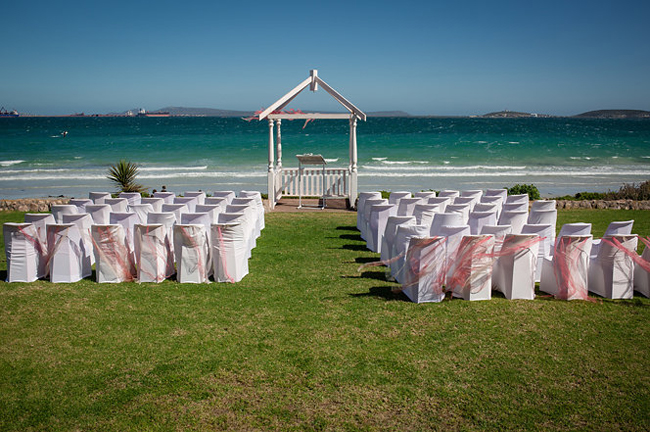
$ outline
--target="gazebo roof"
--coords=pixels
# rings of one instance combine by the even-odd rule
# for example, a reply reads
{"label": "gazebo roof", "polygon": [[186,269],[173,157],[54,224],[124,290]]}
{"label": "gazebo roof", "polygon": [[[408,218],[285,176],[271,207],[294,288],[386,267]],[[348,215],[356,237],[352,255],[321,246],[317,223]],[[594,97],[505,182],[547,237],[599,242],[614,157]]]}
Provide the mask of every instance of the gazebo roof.
{"label": "gazebo roof", "polygon": [[[361,120],[366,120],[366,114],[360,110],[325,82],[318,77],[317,70],[310,70],[310,76],[274,103],[264,110],[258,116],[258,120],[262,120],[266,118],[275,119],[347,119],[353,116]],[[321,113],[286,113],[278,112],[285,108],[296,96],[309,86],[311,91],[316,91],[319,84],[329,94],[349,111],[349,114]]]}

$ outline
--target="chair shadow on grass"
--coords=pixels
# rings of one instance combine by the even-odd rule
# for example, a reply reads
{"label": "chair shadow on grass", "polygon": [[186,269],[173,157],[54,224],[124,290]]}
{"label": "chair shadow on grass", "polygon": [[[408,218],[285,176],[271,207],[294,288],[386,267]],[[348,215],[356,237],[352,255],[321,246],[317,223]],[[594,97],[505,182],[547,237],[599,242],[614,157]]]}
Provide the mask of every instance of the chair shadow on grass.
{"label": "chair shadow on grass", "polygon": [[7,281],[8,275],[7,271],[5,270],[0,270],[0,281]]}
{"label": "chair shadow on grass", "polygon": [[389,286],[379,286],[375,287],[371,287],[368,292],[360,293],[352,293],[348,295],[356,298],[371,297],[375,297],[379,299],[383,299],[386,301],[397,301],[410,302],[407,296],[400,291],[396,292]]}
{"label": "chair shadow on grass", "polygon": [[365,247],[365,242],[361,237],[359,234],[343,234],[338,237],[339,238],[345,240],[349,240],[363,242]]}
{"label": "chair shadow on grass", "polygon": [[340,226],[336,227],[336,230],[353,231],[359,232],[358,231],[358,229],[354,226]]}
{"label": "chair shadow on grass", "polygon": [[342,275],[341,278],[346,279],[371,279],[378,280],[386,282],[386,276],[385,271],[381,270],[373,270],[365,271],[357,275]]}

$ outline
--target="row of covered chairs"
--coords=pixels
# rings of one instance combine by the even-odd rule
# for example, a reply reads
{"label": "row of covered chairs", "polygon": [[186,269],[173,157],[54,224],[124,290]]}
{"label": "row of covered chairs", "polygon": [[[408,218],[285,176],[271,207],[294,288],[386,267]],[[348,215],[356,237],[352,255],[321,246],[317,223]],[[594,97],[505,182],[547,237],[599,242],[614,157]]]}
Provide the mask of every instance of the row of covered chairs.
{"label": "row of covered chairs", "polygon": [[141,282],[159,282],[174,275],[181,282],[207,282],[211,275],[217,282],[238,282],[248,273],[248,261],[264,226],[264,210],[260,192],[241,191],[238,197],[231,191],[220,191],[207,198],[204,193],[185,193],[185,197],[165,196],[152,199],[168,201],[162,203],[149,201],[138,194],[120,194],[119,198],[111,198],[109,193],[91,193],[91,200],[73,200],[67,205],[53,205],[50,213],[35,214],[27,213],[23,224],[6,224],[3,229],[7,259],[7,280],[28,282],[49,276],[51,282],[74,282],[91,275],[95,263],[97,282],[122,282],[136,279]]}
{"label": "row of covered chairs", "polygon": [[[478,197],[475,207],[497,195],[505,206],[514,201],[525,203],[526,210],[513,210],[527,214],[523,224],[509,224],[504,218],[491,219],[491,223],[471,225],[471,211],[468,218],[456,211],[448,199],[454,200],[472,194],[475,200],[480,191],[463,191],[452,197],[439,195],[451,195],[453,191],[444,191],[435,197],[433,192],[407,193],[392,193],[387,201],[377,192],[361,192],[358,206],[357,225],[370,250],[380,253],[381,261],[386,264],[393,279],[402,284],[403,290],[413,301],[441,301],[446,291],[453,291],[453,295],[469,299],[488,299],[493,286],[509,298],[534,299],[535,282],[540,282],[540,289],[561,298],[579,298],[566,292],[579,291],[584,299],[588,290],[607,298],[631,298],[634,289],[650,297],[646,267],[649,251],[640,257],[636,254],[637,237],[631,234],[634,221],[611,222],[603,239],[585,241],[583,237],[591,235],[591,224],[565,224],[555,238],[556,213],[554,200],[545,200],[528,203],[527,197],[516,196],[510,202],[506,190],[489,190]],[[577,260],[577,252],[565,253],[576,249],[580,245],[581,260]],[[501,215],[510,211],[501,205]],[[561,257],[555,258],[556,251],[561,251]]]}

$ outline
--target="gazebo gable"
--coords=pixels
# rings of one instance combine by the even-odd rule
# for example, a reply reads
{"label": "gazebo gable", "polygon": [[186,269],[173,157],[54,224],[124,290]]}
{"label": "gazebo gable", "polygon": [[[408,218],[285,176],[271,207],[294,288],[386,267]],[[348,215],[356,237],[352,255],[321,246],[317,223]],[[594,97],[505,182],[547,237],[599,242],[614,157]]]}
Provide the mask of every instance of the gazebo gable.
{"label": "gazebo gable", "polygon": [[[320,118],[327,119],[348,118],[352,116],[364,121],[366,120],[366,114],[364,113],[319,77],[316,69],[310,71],[310,76],[263,111],[258,116],[258,120],[262,120],[266,118],[289,119],[316,119]],[[301,113],[276,113],[282,110],[299,94],[309,86],[311,91],[316,91],[319,85],[339,103],[348,110],[350,114]]]}

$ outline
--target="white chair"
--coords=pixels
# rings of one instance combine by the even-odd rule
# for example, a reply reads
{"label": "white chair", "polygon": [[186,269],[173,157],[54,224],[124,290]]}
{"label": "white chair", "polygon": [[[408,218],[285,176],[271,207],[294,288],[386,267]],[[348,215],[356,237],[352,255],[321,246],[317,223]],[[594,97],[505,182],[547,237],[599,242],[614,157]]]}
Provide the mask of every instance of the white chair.
{"label": "white chair", "polygon": [[498,223],[500,225],[510,225],[512,228],[512,234],[520,234],[523,227],[526,223],[528,218],[528,211],[508,211],[504,209],[501,213]]}
{"label": "white chair", "polygon": [[443,190],[438,193],[438,197],[448,197],[452,199],[453,199],[460,196],[460,191],[456,190]]}
{"label": "white chair", "polygon": [[175,195],[173,192],[169,192],[165,191],[166,192],[155,192],[153,195],[154,198],[160,198],[164,200],[164,204],[173,204],[174,202]]}
{"label": "white chair", "polygon": [[454,198],[453,205],[468,205],[469,207],[469,212],[473,211],[474,207],[479,200],[479,197],[475,196],[469,196],[465,197],[462,196]]}
{"label": "white chair", "polygon": [[409,243],[406,256],[404,271],[404,280],[402,284],[402,292],[414,303],[432,302],[441,302],[445,296],[444,288],[445,274],[446,239],[442,237],[424,238],[412,237]]}
{"label": "white chair", "polygon": [[80,257],[82,266],[82,277],[88,277],[92,275],[92,266],[95,262],[91,234],[91,226],[93,223],[92,217],[88,214],[63,215],[63,223],[66,224],[72,223],[78,226],[81,240],[80,245],[82,249]]}
{"label": "white chair", "polygon": [[472,235],[479,235],[483,226],[486,225],[496,225],[497,221],[497,216],[496,211],[476,211],[476,210],[470,213],[468,222],[470,229]]}
{"label": "white chair", "polygon": [[212,197],[219,198],[225,198],[227,199],[229,204],[236,196],[236,195],[234,191],[214,191],[212,195]]}
{"label": "white chair", "polygon": [[260,234],[256,220],[256,214],[255,209],[249,206],[231,205],[227,205],[225,214],[239,214],[243,216],[245,223],[245,227],[249,236],[249,259],[251,255],[250,251],[256,247],[256,240]]}
{"label": "white chair", "polygon": [[444,226],[464,226],[463,214],[457,213],[438,213],[434,215],[434,216],[430,231],[430,236],[432,237],[441,235],[443,225]]}
{"label": "white chair", "polygon": [[427,202],[428,204],[435,205],[439,205],[440,207],[440,212],[443,213],[446,211],[446,207],[447,205],[452,203],[453,199],[454,198],[446,197],[438,197],[434,198],[429,198]]}
{"label": "white chair", "polygon": [[395,238],[393,244],[393,250],[391,254],[393,260],[390,265],[392,277],[398,282],[402,283],[405,272],[405,260],[409,242],[412,237],[428,237],[429,227],[421,225],[410,225],[402,224],[397,227]]}
{"label": "white chair", "polygon": [[415,198],[423,198],[424,202],[431,198],[436,198],[437,196],[435,191],[421,191],[413,194],[414,199]]}
{"label": "white chair", "polygon": [[249,207],[254,210],[257,230],[259,235],[264,228],[264,209],[254,197],[242,197],[240,192],[240,196],[233,199],[229,205],[245,205]]}
{"label": "white chair", "polygon": [[136,271],[135,265],[127,245],[124,228],[120,225],[114,224],[95,224],[91,226],[91,233],[93,241],[96,265],[96,279],[98,283],[116,283],[132,281],[135,277]]}
{"label": "white chair", "polygon": [[226,198],[220,197],[222,198],[216,197],[206,197],[205,201],[204,199],[205,204],[203,205],[216,205],[220,208],[219,212],[223,212],[229,203],[228,199]]}
{"label": "white chair", "polygon": [[422,198],[401,198],[398,203],[397,216],[412,216],[415,205],[424,201]]}
{"label": "white chair", "polygon": [[259,191],[247,191],[243,190],[239,192],[238,198],[253,198],[257,205],[258,211],[260,214],[261,230],[265,229],[265,212],[263,200]]}
{"label": "white chair", "polygon": [[73,223],[68,224],[59,224],[47,225],[48,247],[49,267],[50,281],[54,283],[69,283],[76,282],[84,278],[84,274],[83,255],[84,251],[81,242],[81,235],[78,227]]}
{"label": "white chair", "polygon": [[153,207],[153,211],[156,212],[161,212],[162,210],[162,206],[165,202],[166,201],[162,198],[150,197],[143,197],[141,200],[141,204],[149,204]]}
{"label": "white chair", "polygon": [[189,212],[189,207],[185,204],[169,204],[165,203],[162,207],[162,212],[165,213],[172,212],[175,216],[177,224],[181,222],[181,214]]}
{"label": "white chair", "polygon": [[650,247],[646,246],[641,256],[639,261],[635,263],[634,278],[634,290],[646,297],[650,297]]}
{"label": "white chair", "polygon": [[554,241],[555,237],[557,218],[557,210],[553,209],[548,209],[546,210],[531,210],[528,217],[528,224],[548,224],[552,226],[552,231],[550,239]]}
{"label": "white chair", "polygon": [[[165,228],[166,235],[165,240],[165,244],[169,252],[170,259],[172,262],[172,271],[173,269],[174,254],[173,241],[173,228],[176,223],[176,217],[173,212],[153,212],[148,214],[147,224],[162,224]],[[167,277],[171,276],[173,272],[167,275]]]}
{"label": "white chair", "polygon": [[[590,259],[589,267],[588,290],[603,297],[611,299],[632,299],[634,290],[634,272],[635,264],[631,255],[636,253],[638,239],[636,235],[619,235],[603,237],[596,256]],[[619,248],[627,249],[627,253]]]}
{"label": "white chair", "polygon": [[217,223],[218,219],[218,215],[220,212],[220,206],[218,205],[205,204],[203,205],[197,205],[195,211],[196,209],[196,213],[206,213],[210,216],[211,223]]}
{"label": "white chair", "polygon": [[482,190],[463,190],[461,191],[460,192],[460,197],[475,198],[476,198],[476,202],[479,202],[480,198],[484,195]]}
{"label": "white chair", "polygon": [[359,220],[359,228],[360,234],[362,239],[368,241],[368,227],[370,211],[373,205],[383,205],[388,204],[388,200],[383,199],[379,198],[369,198],[364,201],[363,209],[357,209],[357,213]]}
{"label": "white chair", "polygon": [[176,224],[174,227],[174,249],[177,273],[177,280],[181,283],[204,283],[209,282],[208,278],[212,268],[208,235],[205,230],[205,226],[201,224]]}
{"label": "white chair", "polygon": [[243,220],[236,221],[214,224],[211,227],[211,237],[214,278],[216,282],[229,282],[233,283],[241,281],[248,273],[248,266],[247,251],[248,245]]}
{"label": "white chair", "polygon": [[497,214],[497,219],[498,217],[498,211],[499,207],[497,204],[487,203],[480,203],[480,202],[474,205],[473,211],[486,212],[493,212]]}
{"label": "white chair", "polygon": [[416,204],[413,211],[413,214],[416,218],[416,224],[421,225],[425,225],[430,227],[433,221],[434,215],[441,212],[440,205],[430,204]]}
{"label": "white chair", "polygon": [[539,290],[549,293],[559,299],[568,300],[580,299],[584,300],[588,298],[588,274],[589,258],[592,239],[591,235],[564,235],[558,237],[554,257],[544,259]]}
{"label": "white chair", "polygon": [[529,202],[529,198],[528,194],[515,194],[513,195],[508,195],[505,200],[504,204],[526,203],[527,206]]}
{"label": "white chair", "polygon": [[[615,235],[627,235],[631,234],[634,222],[634,220],[629,220],[627,221],[614,221],[609,224],[603,236],[603,237],[609,237]],[[601,243],[601,239],[594,239],[592,245],[591,255],[593,259],[598,253],[599,248]]]}
{"label": "white chair", "polygon": [[569,223],[565,224],[560,228],[560,232],[556,237],[553,248],[551,252],[552,256],[557,246],[560,238],[567,235],[576,236],[590,235],[592,226],[591,223],[583,223],[580,222],[576,223]]}
{"label": "white chair", "polygon": [[111,198],[112,197],[111,193],[107,192],[89,192],[89,199],[91,199],[92,200],[94,204],[104,204],[104,200],[107,198]]}
{"label": "white chair", "polygon": [[408,224],[414,225],[416,221],[415,216],[389,216],[386,221],[386,225],[385,227],[380,250],[380,260],[387,263],[392,259],[393,245],[397,231],[398,226]]}
{"label": "white chair", "polygon": [[110,205],[106,204],[92,204],[86,206],[86,213],[90,215],[92,219],[94,224],[100,224],[102,225],[110,223],[110,214],[112,210]]}
{"label": "white chair", "polygon": [[398,205],[399,201],[400,200],[404,198],[412,198],[412,196],[411,192],[407,191],[394,191],[396,192],[391,192],[389,195],[389,204]]}
{"label": "white chair", "polygon": [[246,241],[246,259],[251,258],[252,254],[252,246],[255,240],[251,238],[255,236],[254,229],[250,220],[244,213],[231,213],[225,212],[219,214],[218,219],[218,224],[242,224],[241,228],[243,231]]}
{"label": "white chair", "polygon": [[495,205],[497,210],[497,218],[499,217],[503,206],[504,200],[505,199],[500,196],[487,196],[485,195],[481,197],[480,202],[479,204],[490,205]]}
{"label": "white chair", "polygon": [[110,224],[116,224],[120,225],[124,228],[124,232],[126,239],[126,241],[130,255],[130,259],[134,262],[134,235],[135,225],[141,223],[139,217],[134,213],[121,213],[111,212],[110,217]]}
{"label": "white chair", "polygon": [[484,193],[482,198],[487,197],[498,197],[502,198],[502,201],[504,204],[508,196],[507,189],[487,189]]}
{"label": "white chair", "polygon": [[173,275],[175,271],[174,266],[174,257],[169,246],[169,241],[167,229],[164,224],[135,224],[135,260],[137,267],[137,277],[139,282],[153,282],[158,283]]}
{"label": "white chair", "polygon": [[461,215],[463,224],[468,224],[469,219],[469,215],[471,211],[471,204],[451,204],[447,206],[445,212],[448,213],[457,213]]}
{"label": "white chair", "polygon": [[111,211],[114,212],[123,213],[128,211],[128,200],[124,198],[107,198],[104,200],[104,204],[107,204],[111,206]]}
{"label": "white chair", "polygon": [[472,301],[491,299],[493,258],[494,237],[490,235],[467,235],[462,237],[455,259],[447,279],[447,285],[453,296]]}
{"label": "white chair", "polygon": [[522,229],[521,235],[529,234],[528,235],[534,234],[539,236],[538,249],[537,253],[538,261],[537,266],[536,264],[535,282],[540,282],[541,278],[541,273],[544,259],[552,256],[552,250],[554,246],[554,240],[553,236],[555,232],[554,227],[550,224],[525,224]]}
{"label": "white chair", "polygon": [[554,200],[536,200],[532,202],[530,210],[531,212],[536,211],[556,210],[556,201]]}
{"label": "white chair", "polygon": [[139,224],[146,224],[148,219],[147,214],[154,211],[154,207],[150,204],[138,204],[134,205],[128,205],[128,213],[134,213],[138,216]]}
{"label": "white chair", "polygon": [[190,191],[184,193],[184,197],[189,198],[197,198],[197,205],[202,205],[205,203],[206,193],[202,191]]}
{"label": "white chair", "polygon": [[446,276],[448,277],[452,272],[452,268],[457,258],[457,254],[459,246],[463,237],[471,235],[469,225],[457,225],[453,226],[447,225],[440,226],[439,235],[446,238],[446,253],[445,262]]}
{"label": "white chair", "polygon": [[506,203],[502,205],[502,211],[524,211],[528,213],[528,203],[524,202],[515,202],[511,203]]}
{"label": "white chair", "polygon": [[195,212],[195,208],[198,203],[198,198],[196,197],[175,197],[174,200],[174,204],[183,204],[187,206],[189,212]]}
{"label": "white chair", "polygon": [[71,205],[51,205],[51,212],[54,217],[57,224],[61,224],[62,220],[63,214],[79,214],[78,207]]}
{"label": "white chair", "polygon": [[381,248],[385,229],[387,221],[390,216],[395,216],[397,212],[397,206],[389,204],[382,205],[375,205],[371,207],[371,211],[369,216],[368,233],[368,247],[372,252],[381,253]]}
{"label": "white chair", "polygon": [[56,222],[54,216],[50,213],[26,213],[24,216],[24,222],[33,224],[36,229],[39,242],[44,246],[47,244],[46,224],[55,224]]}
{"label": "white chair", "polygon": [[509,225],[484,225],[481,229],[480,234],[490,234],[494,236],[496,241],[495,250],[499,250],[496,245],[497,245],[504,240],[506,235],[512,233],[512,227]]}
{"label": "white chair", "polygon": [[78,214],[79,213],[85,213],[86,211],[86,206],[89,204],[94,204],[92,200],[90,199],[70,199],[69,201],[69,205],[73,205],[77,207]]}
{"label": "white chair", "polygon": [[121,192],[117,197],[127,199],[128,203],[128,205],[136,205],[141,204],[142,195],[138,192]]}
{"label": "white chair", "polygon": [[181,215],[181,224],[198,224],[203,225],[207,236],[210,231],[210,227],[213,222],[212,216],[207,213],[194,213],[185,213]]}
{"label": "white chair", "polygon": [[43,244],[40,242],[36,228],[32,223],[5,223],[3,226],[4,246],[5,250],[7,267],[7,282],[33,282],[40,278],[45,276],[44,265],[46,261],[41,258],[47,254],[42,251]]}
{"label": "white chair", "polygon": [[506,235],[500,252],[493,268],[493,284],[498,291],[501,291],[508,300],[520,299],[531,300],[535,299],[535,276],[538,263],[538,253],[539,249],[538,242],[539,237],[535,234],[509,234]]}

